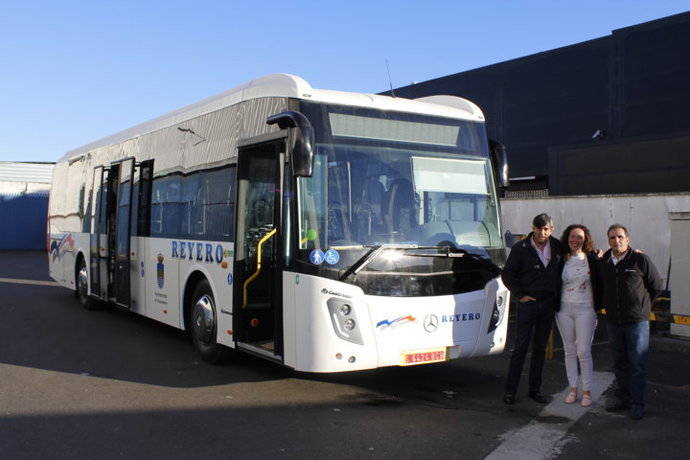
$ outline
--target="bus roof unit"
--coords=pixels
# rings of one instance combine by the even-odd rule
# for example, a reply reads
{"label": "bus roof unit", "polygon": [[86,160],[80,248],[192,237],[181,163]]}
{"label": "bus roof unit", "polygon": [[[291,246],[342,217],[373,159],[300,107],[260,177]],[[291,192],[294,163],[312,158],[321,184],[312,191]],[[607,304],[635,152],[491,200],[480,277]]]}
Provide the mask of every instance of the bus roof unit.
{"label": "bus roof unit", "polygon": [[69,151],[58,161],[64,161],[77,158],[97,148],[120,143],[228,107],[247,100],[269,97],[281,97],[307,100],[338,105],[351,105],[383,110],[415,113],[476,121],[484,121],[484,117],[479,107],[467,100],[453,96],[433,96],[414,100],[371,94],[315,89],[306,81],[300,77],[288,74],[271,74],[254,80],[166,114]]}

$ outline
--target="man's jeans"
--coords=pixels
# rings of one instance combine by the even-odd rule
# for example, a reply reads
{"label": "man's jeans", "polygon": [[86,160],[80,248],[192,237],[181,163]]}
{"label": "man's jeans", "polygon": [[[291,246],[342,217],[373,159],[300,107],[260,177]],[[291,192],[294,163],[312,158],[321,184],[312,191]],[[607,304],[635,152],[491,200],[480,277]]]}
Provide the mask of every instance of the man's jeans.
{"label": "man's jeans", "polygon": [[633,405],[644,406],[644,398],[647,376],[647,360],[649,341],[649,321],[625,323],[618,323],[608,320],[606,322],[610,346],[614,355],[614,371],[617,382],[617,389],[616,396],[624,403],[628,402]]}

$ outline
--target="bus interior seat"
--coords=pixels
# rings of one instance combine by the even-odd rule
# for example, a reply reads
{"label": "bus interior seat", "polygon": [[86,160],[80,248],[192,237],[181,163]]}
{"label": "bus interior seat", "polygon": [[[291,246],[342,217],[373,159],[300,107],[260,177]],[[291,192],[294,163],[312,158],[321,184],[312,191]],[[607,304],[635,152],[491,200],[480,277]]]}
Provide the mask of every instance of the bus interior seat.
{"label": "bus interior seat", "polygon": [[347,215],[346,217],[347,207],[339,202],[333,202],[329,201],[327,214],[328,224],[328,234],[330,240],[341,242],[350,240],[349,235],[349,227],[347,224]]}
{"label": "bus interior seat", "polygon": [[396,231],[404,233],[417,227],[418,207],[416,196],[411,182],[404,178],[397,178],[392,182],[386,198],[385,212],[389,227],[389,231]]}
{"label": "bus interior seat", "polygon": [[360,200],[355,212],[355,217],[356,222],[353,226],[360,241],[366,240],[366,237],[381,230],[383,223],[382,209],[384,199],[386,192],[384,187],[377,177],[371,176],[366,179],[363,185]]}

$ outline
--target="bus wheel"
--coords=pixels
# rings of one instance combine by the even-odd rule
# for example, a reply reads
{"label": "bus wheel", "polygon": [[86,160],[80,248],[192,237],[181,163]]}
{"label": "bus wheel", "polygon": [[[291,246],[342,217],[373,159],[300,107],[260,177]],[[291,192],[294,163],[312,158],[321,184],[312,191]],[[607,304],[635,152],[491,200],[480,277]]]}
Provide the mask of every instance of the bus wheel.
{"label": "bus wheel", "polygon": [[88,310],[92,310],[96,309],[96,302],[88,296],[88,273],[84,259],[80,258],[79,264],[76,273],[76,287],[75,294],[81,306]]}
{"label": "bus wheel", "polygon": [[217,325],[215,304],[208,280],[203,279],[197,286],[192,297],[192,306],[190,330],[193,343],[196,349],[204,361],[214,364],[218,364],[226,360],[230,350],[216,342],[216,337]]}

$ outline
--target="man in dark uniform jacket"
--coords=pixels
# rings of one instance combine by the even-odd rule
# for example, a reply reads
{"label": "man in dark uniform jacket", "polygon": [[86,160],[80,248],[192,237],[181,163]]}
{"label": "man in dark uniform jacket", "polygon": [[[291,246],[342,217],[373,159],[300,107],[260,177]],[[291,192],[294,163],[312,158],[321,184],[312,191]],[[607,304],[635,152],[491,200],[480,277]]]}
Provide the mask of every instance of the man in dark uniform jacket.
{"label": "man in dark uniform jacket", "polygon": [[502,273],[502,279],[517,302],[517,332],[509,368],[504,398],[505,404],[514,404],[518,386],[529,344],[533,340],[529,377],[529,398],[543,404],[550,400],[540,392],[546,344],[551,330],[555,312],[559,305],[559,296],[558,289],[560,276],[559,265],[562,258],[561,245],[557,239],[551,236],[553,229],[552,219],[546,214],[539,214],[534,218],[532,231],[527,238],[514,244]]}
{"label": "man in dark uniform jacket", "polygon": [[602,291],[602,306],[607,310],[606,323],[610,346],[614,355],[614,369],[617,384],[615,397],[608,400],[606,408],[609,412],[630,409],[630,416],[634,419],[642,419],[644,412],[644,396],[647,374],[647,355],[649,340],[649,320],[652,300],[660,293],[663,288],[661,277],[648,256],[629,247],[629,231],[621,224],[613,224],[607,232],[608,241],[611,248],[604,255],[601,261],[598,275]]}

